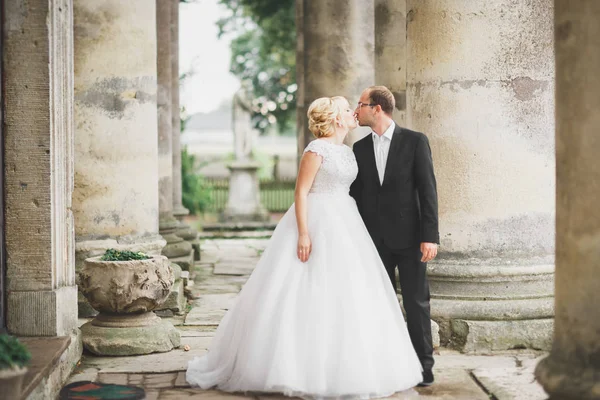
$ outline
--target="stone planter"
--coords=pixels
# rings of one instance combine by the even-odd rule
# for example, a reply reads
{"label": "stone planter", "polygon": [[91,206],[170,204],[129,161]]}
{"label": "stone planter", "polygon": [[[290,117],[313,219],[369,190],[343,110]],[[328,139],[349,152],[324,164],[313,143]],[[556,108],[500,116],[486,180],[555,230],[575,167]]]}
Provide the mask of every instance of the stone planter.
{"label": "stone planter", "polygon": [[162,304],[167,298],[174,282],[173,272],[167,257],[159,255],[146,260],[116,261],[101,261],[99,257],[87,258],[78,276],[78,284],[82,294],[99,313],[94,319],[81,327],[84,347],[96,355],[135,355],[169,351],[180,344],[180,333],[168,322],[162,320],[154,314],[153,310]]}
{"label": "stone planter", "polygon": [[24,368],[6,369],[0,370],[0,397],[8,399],[21,399],[23,378],[27,372],[27,367],[22,367]]}

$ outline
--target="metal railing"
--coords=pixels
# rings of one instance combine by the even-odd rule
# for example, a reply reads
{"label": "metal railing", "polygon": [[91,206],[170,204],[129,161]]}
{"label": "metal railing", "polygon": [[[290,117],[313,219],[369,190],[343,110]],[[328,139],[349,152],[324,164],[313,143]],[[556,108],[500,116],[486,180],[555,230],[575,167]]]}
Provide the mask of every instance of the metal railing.
{"label": "metal railing", "polygon": [[[285,212],[294,202],[295,179],[280,179],[274,180],[260,180],[260,200],[265,209],[270,212]],[[229,180],[226,178],[205,178],[205,182],[209,191],[210,191],[212,200],[207,212],[222,212],[225,208],[227,204],[229,188]]]}

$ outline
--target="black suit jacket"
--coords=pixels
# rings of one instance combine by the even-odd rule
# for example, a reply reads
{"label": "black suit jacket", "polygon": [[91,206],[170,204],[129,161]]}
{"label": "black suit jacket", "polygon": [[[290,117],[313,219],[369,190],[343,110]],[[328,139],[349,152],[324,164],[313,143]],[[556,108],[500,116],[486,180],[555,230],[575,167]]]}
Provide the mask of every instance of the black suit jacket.
{"label": "black suit jacket", "polygon": [[355,199],[360,213],[373,240],[376,245],[384,244],[391,249],[403,249],[419,245],[423,242],[439,243],[437,191],[431,152],[427,137],[421,133],[402,128],[396,124],[390,146],[384,177],[383,184],[380,184],[375,160],[373,139],[371,133],[355,143],[353,149],[359,168],[358,174],[350,189],[351,196]]}

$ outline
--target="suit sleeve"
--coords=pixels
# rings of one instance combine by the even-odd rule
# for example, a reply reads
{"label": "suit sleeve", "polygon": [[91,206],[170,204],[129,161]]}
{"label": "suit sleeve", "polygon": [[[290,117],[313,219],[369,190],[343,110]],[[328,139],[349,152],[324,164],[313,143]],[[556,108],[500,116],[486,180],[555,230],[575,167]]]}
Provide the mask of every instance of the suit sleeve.
{"label": "suit sleeve", "polygon": [[[350,187],[350,195],[355,199],[359,213],[363,214],[362,213],[361,204],[360,200],[362,191],[362,184],[360,176],[360,172],[359,171],[356,178]],[[354,147],[353,150],[358,163],[358,158],[356,154],[356,147]]]}
{"label": "suit sleeve", "polygon": [[421,217],[421,242],[439,243],[438,212],[438,204],[436,183],[430,146],[427,138],[424,134],[418,142],[415,152],[415,179],[419,197]]}

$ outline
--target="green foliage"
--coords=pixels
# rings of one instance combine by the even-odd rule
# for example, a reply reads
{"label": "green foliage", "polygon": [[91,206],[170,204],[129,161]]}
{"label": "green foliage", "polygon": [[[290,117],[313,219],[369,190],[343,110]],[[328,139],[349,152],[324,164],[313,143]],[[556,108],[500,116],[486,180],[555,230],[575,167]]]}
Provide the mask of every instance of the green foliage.
{"label": "green foliage", "polygon": [[236,33],[237,37],[232,42],[231,72],[243,81],[250,83],[253,106],[253,121],[257,129],[264,133],[270,124],[277,123],[280,131],[293,133],[295,124],[296,106],[296,47],[295,0],[219,0],[231,11],[231,15],[218,21],[221,36],[226,33]]}
{"label": "green foliage", "polygon": [[31,358],[31,355],[29,351],[16,337],[6,334],[0,334],[0,370],[6,369],[10,369],[18,367],[25,367],[29,362]]}
{"label": "green foliage", "polygon": [[189,210],[191,214],[203,213],[208,210],[212,202],[212,195],[210,186],[205,181],[203,176],[195,172],[196,168],[196,159],[194,155],[188,153],[187,148],[183,147],[181,154],[182,193],[182,202],[185,208]]}
{"label": "green foliage", "polygon": [[121,251],[113,249],[107,249],[103,256],[101,257],[100,261],[122,261],[139,260],[143,260],[150,259],[151,257],[141,252],[134,252],[125,250]]}

